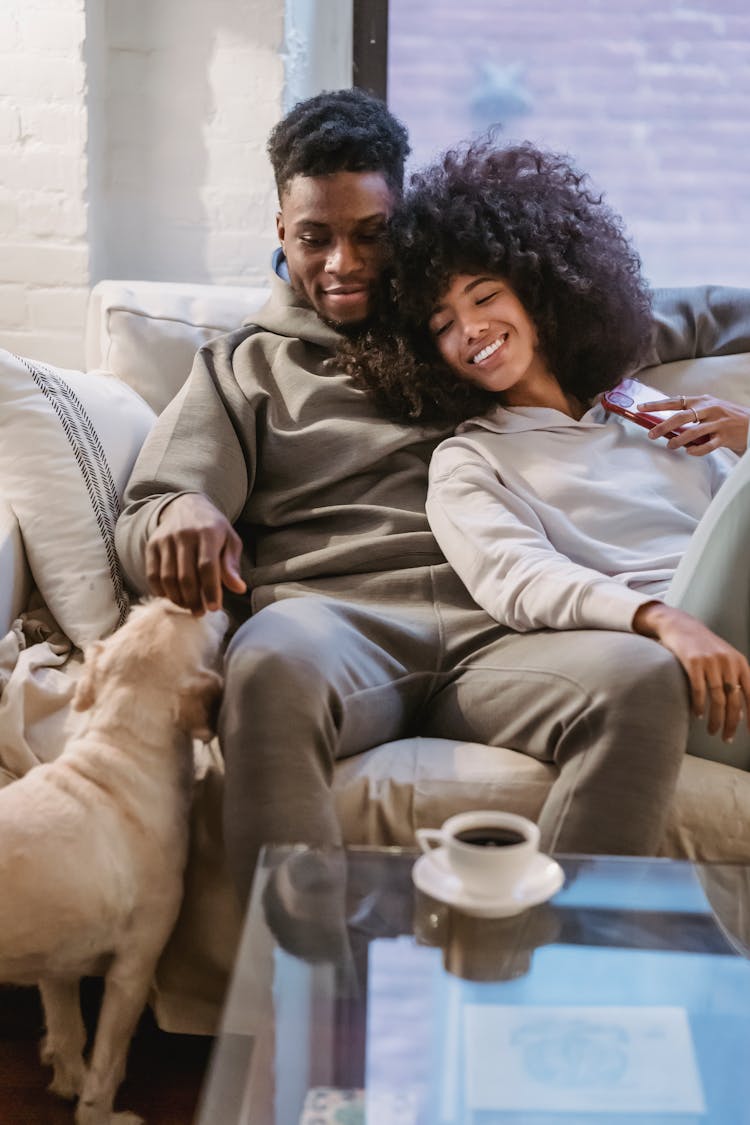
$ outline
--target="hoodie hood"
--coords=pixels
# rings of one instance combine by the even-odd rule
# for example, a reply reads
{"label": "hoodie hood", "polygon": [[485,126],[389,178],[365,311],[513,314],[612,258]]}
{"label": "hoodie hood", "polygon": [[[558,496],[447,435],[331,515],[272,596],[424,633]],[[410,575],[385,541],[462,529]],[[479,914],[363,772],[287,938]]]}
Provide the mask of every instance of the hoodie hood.
{"label": "hoodie hood", "polygon": [[324,322],[312,308],[292,289],[291,285],[274,272],[271,276],[271,292],[267,302],[242,323],[247,327],[255,327],[271,332],[279,337],[296,338],[335,352],[344,338],[333,328]]}
{"label": "hoodie hood", "polygon": [[593,406],[578,420],[554,408],[530,406],[509,407],[497,406],[493,408],[484,415],[471,418],[460,424],[455,433],[466,433],[480,429],[498,433],[518,433],[528,431],[564,429],[574,427],[578,429],[601,426],[609,421],[610,417],[597,399]]}

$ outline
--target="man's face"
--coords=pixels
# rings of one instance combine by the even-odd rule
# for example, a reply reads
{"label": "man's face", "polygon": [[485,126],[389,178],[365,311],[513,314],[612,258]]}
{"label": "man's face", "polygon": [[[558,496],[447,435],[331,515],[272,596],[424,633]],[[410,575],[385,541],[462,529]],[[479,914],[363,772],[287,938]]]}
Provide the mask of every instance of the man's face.
{"label": "man's face", "polygon": [[291,180],[284,191],[277,220],[277,231],[286,259],[292,286],[324,320],[338,326],[352,327],[366,320],[372,309],[373,294],[384,263],[384,233],[395,202],[394,193],[381,172],[339,172],[328,175],[312,177],[298,175]]}

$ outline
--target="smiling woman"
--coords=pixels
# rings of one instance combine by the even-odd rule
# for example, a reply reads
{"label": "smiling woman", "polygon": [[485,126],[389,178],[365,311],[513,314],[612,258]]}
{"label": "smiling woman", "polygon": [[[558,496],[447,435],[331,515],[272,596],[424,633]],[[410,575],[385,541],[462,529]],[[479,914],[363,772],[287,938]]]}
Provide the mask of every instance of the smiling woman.
{"label": "smiling woman", "polygon": [[[448,152],[441,161],[414,176],[405,203],[395,211],[390,227],[393,263],[381,295],[385,317],[370,340],[357,348],[352,370],[390,416],[453,424],[493,406],[498,392],[509,405],[522,394],[535,402],[546,396],[564,404],[570,394],[583,404],[640,364],[650,345],[652,326],[649,292],[640,272],[638,256],[623,232],[621,220],[591,190],[587,178],[565,158],[528,144],[496,146],[491,139]],[[474,361],[481,351],[486,353],[479,365]]]}
{"label": "smiling woman", "polygon": [[534,325],[517,296],[499,277],[458,274],[441,297],[429,321],[429,326],[441,357],[457,375],[492,392],[503,392],[504,401],[509,404],[519,398],[532,401],[560,388],[538,351],[538,336]]}
{"label": "smiling woman", "polygon": [[440,419],[457,429],[435,449],[430,464],[427,515],[438,545],[478,605],[505,627],[523,633],[541,630],[617,630],[655,639],[675,656],[687,677],[692,715],[688,752],[750,769],[750,613],[742,617],[733,605],[747,604],[750,462],[736,459],[747,447],[750,411],[738,405],[739,435],[723,424],[693,410],[694,424],[710,430],[706,443],[657,443],[629,421],[604,410],[600,394],[643,364],[652,340],[650,297],[637,256],[615,215],[566,158],[525,144],[496,146],[491,139],[452,151],[412,179],[410,190],[391,221],[392,258],[379,321],[351,350],[350,372],[393,414],[419,423]]}

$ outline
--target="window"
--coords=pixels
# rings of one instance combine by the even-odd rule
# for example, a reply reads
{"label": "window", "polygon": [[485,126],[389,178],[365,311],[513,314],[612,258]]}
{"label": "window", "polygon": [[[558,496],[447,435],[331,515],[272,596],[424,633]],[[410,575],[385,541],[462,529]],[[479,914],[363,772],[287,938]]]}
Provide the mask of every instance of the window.
{"label": "window", "polygon": [[[389,105],[410,129],[414,165],[424,163],[456,140],[480,133],[493,123],[502,123],[501,139],[527,139],[570,155],[621,216],[642,258],[651,285],[750,284],[750,17],[742,0],[490,0],[354,0],[359,23],[379,30],[355,43],[355,81],[386,95]],[[380,77],[371,56],[365,82],[356,72],[357,55],[368,52],[381,60]]]}

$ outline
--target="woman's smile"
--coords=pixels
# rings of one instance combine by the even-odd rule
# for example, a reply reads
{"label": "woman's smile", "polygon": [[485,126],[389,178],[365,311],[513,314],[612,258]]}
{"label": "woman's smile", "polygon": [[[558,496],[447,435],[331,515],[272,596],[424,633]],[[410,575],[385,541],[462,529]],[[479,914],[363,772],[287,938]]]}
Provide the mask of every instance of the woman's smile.
{"label": "woman's smile", "polygon": [[469,362],[478,365],[482,364],[487,360],[494,355],[504,346],[508,339],[508,333],[504,333],[489,344],[481,348],[474,356],[469,359]]}

